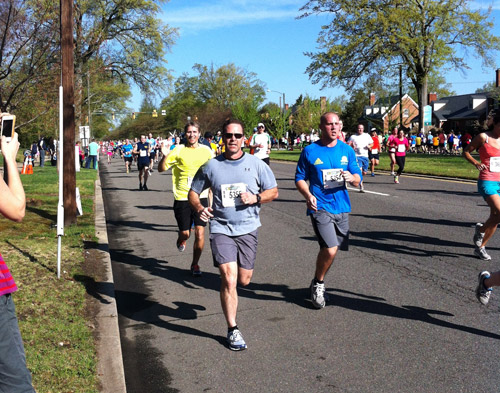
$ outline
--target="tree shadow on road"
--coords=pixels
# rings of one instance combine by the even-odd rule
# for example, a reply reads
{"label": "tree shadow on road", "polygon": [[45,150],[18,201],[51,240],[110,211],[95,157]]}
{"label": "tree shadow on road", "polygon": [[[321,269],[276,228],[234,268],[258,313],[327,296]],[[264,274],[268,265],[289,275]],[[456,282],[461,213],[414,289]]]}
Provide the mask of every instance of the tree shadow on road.
{"label": "tree shadow on road", "polygon": [[390,317],[424,322],[433,325],[464,332],[476,335],[500,340],[500,335],[479,329],[454,323],[436,318],[434,315],[449,317],[455,316],[450,313],[442,311],[423,308],[417,306],[403,305],[400,307],[386,303],[381,301],[364,298],[361,299],[349,296],[349,297],[332,294],[330,292],[343,292],[335,289],[329,289],[330,300],[329,305],[366,313]]}

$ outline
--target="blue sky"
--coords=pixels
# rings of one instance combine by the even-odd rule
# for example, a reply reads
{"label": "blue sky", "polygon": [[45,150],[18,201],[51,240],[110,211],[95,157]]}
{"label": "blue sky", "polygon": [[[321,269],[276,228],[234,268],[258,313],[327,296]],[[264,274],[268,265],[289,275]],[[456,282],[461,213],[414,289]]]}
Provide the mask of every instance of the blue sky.
{"label": "blue sky", "polygon": [[[171,26],[179,28],[179,37],[167,56],[168,66],[175,78],[186,72],[193,75],[192,66],[196,63],[219,66],[231,63],[257,74],[257,77],[265,83],[268,89],[285,93],[286,103],[293,104],[300,94],[308,94],[315,99],[324,96],[332,99],[343,94],[348,95],[343,88],[327,88],[321,91],[319,85],[312,84],[304,71],[311,60],[302,53],[316,50],[316,40],[322,24],[327,24],[328,16],[313,16],[300,20],[294,19],[300,14],[299,10],[307,0],[172,0],[163,5],[163,20]],[[446,79],[457,94],[471,93],[488,82],[495,80],[495,69],[483,70],[480,63],[473,55],[465,59],[471,68],[465,75],[461,72],[451,71],[445,74]],[[500,0],[479,0],[474,3],[478,8],[492,6],[494,10],[492,14],[496,21],[500,21]],[[139,92],[134,88],[134,96],[129,105],[134,109],[138,109],[142,100]],[[279,102],[280,93],[268,92],[266,101]],[[500,26],[497,22],[494,33],[500,36]]]}

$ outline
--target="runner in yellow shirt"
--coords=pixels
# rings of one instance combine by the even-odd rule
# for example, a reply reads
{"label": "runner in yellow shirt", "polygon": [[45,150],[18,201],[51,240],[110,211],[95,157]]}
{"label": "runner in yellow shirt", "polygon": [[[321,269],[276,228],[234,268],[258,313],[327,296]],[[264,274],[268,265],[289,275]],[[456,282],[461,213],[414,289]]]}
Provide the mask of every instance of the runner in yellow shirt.
{"label": "runner in yellow shirt", "polygon": [[[179,145],[170,152],[167,146],[162,146],[163,157],[158,166],[158,171],[162,172],[172,168],[172,175],[174,199],[175,199],[173,209],[179,230],[177,242],[177,247],[180,252],[184,251],[186,247],[186,243],[190,236],[191,228],[194,222],[195,232],[195,240],[193,248],[193,258],[191,266],[191,272],[193,276],[200,276],[199,260],[204,247],[204,234],[206,222],[202,221],[198,216],[191,208],[188,201],[188,194],[194,177],[199,168],[214,156],[213,152],[209,147],[199,143],[200,132],[198,123],[191,121],[184,128],[186,140],[185,145]],[[204,206],[208,207],[208,189],[201,194]]]}

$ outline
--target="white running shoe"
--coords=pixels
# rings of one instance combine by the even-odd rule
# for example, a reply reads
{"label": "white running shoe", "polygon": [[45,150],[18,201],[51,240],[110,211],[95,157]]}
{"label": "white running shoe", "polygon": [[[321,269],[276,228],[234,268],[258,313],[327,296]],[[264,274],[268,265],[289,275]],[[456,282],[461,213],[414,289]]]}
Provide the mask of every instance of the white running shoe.
{"label": "white running shoe", "polygon": [[485,247],[476,247],[474,251],[474,254],[481,259],[487,261],[491,260],[491,256],[486,252]]}
{"label": "white running shoe", "polygon": [[484,233],[481,233],[480,230],[484,224],[478,223],[475,225],[475,232],[473,237],[473,241],[476,247],[481,247],[484,237]]}
{"label": "white running shoe", "polygon": [[325,287],[324,283],[319,283],[315,284],[315,283],[314,279],[313,279],[310,286],[311,290],[311,300],[315,308],[319,309],[324,308],[328,299],[328,295],[325,292]]}
{"label": "white running shoe", "polygon": [[490,274],[488,271],[484,271],[479,274],[478,279],[478,285],[476,289],[476,296],[480,303],[484,305],[487,305],[492,291],[492,288],[487,288],[484,284],[484,280],[488,278],[490,278]]}

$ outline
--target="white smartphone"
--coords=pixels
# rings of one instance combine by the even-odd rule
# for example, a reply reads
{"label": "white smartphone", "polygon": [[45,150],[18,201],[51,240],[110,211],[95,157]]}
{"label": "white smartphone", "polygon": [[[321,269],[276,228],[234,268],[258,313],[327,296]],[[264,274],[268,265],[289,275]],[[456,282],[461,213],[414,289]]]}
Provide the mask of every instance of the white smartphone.
{"label": "white smartphone", "polygon": [[10,142],[14,133],[16,115],[4,114],[2,117],[1,121],[1,125],[0,136],[5,136],[7,142]]}

